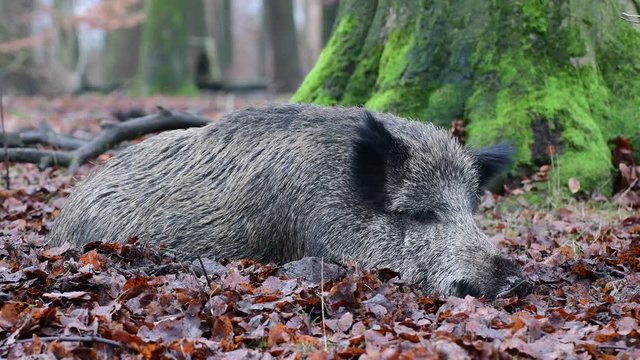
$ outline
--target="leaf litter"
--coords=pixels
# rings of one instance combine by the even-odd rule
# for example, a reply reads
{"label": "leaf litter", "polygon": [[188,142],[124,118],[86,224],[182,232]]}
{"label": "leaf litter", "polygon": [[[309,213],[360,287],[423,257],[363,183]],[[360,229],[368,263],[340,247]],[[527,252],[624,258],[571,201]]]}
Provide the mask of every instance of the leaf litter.
{"label": "leaf litter", "polygon": [[[57,169],[40,170],[29,164],[13,166],[11,174],[12,190],[0,190],[0,357],[12,359],[28,357],[120,358],[237,359],[393,359],[453,358],[640,359],[640,217],[632,212],[600,209],[595,202],[576,202],[555,210],[541,210],[514,199],[523,193],[513,192],[507,199],[493,195],[483,196],[480,222],[494,241],[521,266],[526,276],[537,284],[534,293],[521,299],[515,297],[488,302],[483,299],[447,297],[425,293],[405,282],[392,269],[363,270],[348,260],[342,269],[323,283],[287,276],[279,266],[247,260],[205,259],[183,263],[161,249],[143,246],[133,238],[124,243],[93,242],[79,248],[66,243],[57,247],[46,246],[44,238],[76,180]],[[633,208],[634,174],[621,168],[619,184],[628,189],[624,206]],[[632,168],[625,143],[620,139],[620,163]],[[82,166],[79,177],[83,178],[90,166]],[[548,170],[542,169],[539,176],[543,178]]]}

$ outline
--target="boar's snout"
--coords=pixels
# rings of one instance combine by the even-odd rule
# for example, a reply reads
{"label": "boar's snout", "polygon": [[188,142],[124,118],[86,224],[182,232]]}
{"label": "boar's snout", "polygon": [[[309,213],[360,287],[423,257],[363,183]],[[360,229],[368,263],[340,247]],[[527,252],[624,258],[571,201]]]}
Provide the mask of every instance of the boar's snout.
{"label": "boar's snout", "polygon": [[533,283],[521,277],[517,276],[512,276],[507,279],[507,284],[502,287],[496,296],[496,298],[507,298],[513,296],[517,296],[521,298],[531,293],[534,287]]}
{"label": "boar's snout", "polygon": [[529,280],[525,279],[512,261],[501,256],[494,256],[489,266],[486,272],[481,271],[475,276],[469,279],[458,280],[453,282],[452,295],[459,297],[465,297],[467,294],[475,297],[480,297],[484,296],[487,300],[491,301],[497,298],[505,298],[513,296],[524,297],[533,291],[534,285]]}
{"label": "boar's snout", "polygon": [[513,296],[524,297],[533,291],[533,283],[523,277],[520,271],[511,260],[508,259],[501,256],[495,256],[493,260],[494,271],[493,271],[496,277],[492,292],[495,294],[495,298],[504,298]]}

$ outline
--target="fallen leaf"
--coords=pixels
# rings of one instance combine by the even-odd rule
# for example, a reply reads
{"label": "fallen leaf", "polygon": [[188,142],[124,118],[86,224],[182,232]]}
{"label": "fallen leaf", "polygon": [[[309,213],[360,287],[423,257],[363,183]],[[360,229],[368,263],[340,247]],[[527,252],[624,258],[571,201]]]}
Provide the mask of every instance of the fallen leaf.
{"label": "fallen leaf", "polygon": [[58,293],[46,293],[42,294],[42,296],[51,300],[58,300],[62,299],[73,300],[91,300],[91,293],[84,291],[70,291],[72,292]]}
{"label": "fallen leaf", "polygon": [[269,329],[269,333],[267,341],[267,345],[270,349],[279,344],[291,341],[292,337],[285,325],[281,323],[278,323]]}
{"label": "fallen leaf", "polygon": [[568,186],[570,190],[571,193],[573,194],[577,193],[580,189],[581,186],[579,180],[573,177],[571,177],[568,181]]}

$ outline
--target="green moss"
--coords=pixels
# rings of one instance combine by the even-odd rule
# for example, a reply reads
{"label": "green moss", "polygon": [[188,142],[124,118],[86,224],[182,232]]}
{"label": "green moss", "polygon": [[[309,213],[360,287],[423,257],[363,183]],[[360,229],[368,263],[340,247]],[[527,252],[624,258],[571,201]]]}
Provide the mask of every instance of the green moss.
{"label": "green moss", "polygon": [[432,92],[429,97],[428,105],[426,114],[426,118],[433,123],[444,126],[450,125],[451,121],[454,119],[463,117],[465,106],[466,94],[465,83],[460,83],[456,84],[446,84]]}
{"label": "green moss", "polygon": [[345,90],[344,95],[340,104],[347,106],[360,105],[366,102],[375,90],[375,86],[378,75],[380,56],[382,52],[383,48],[380,44],[376,44],[366,52],[366,53],[359,62],[353,75],[350,79]]}
{"label": "green moss", "polygon": [[[634,148],[640,149],[640,98],[638,94],[640,90],[640,42],[640,34],[625,22],[621,21],[616,27],[616,31],[608,36],[612,36],[599,43],[596,49],[599,69],[602,75],[602,80],[599,85],[601,89],[593,88],[591,98],[603,118],[601,124],[604,135],[608,140],[622,134],[632,140]],[[640,162],[640,154],[636,159]]]}
{"label": "green moss", "polygon": [[594,71],[590,69],[581,70],[570,70],[568,74],[556,71],[557,76],[547,76],[542,87],[523,95],[516,95],[511,91],[503,89],[498,92],[496,107],[496,117],[483,119],[473,118],[471,125],[467,127],[470,143],[477,145],[489,141],[506,138],[518,145],[517,161],[520,166],[527,166],[531,164],[531,146],[534,140],[531,128],[532,119],[537,118],[549,120],[556,118],[562,130],[562,143],[564,150],[559,156],[553,172],[558,172],[562,184],[566,184],[570,177],[577,177],[586,189],[605,188],[611,168],[609,150],[605,140],[599,128],[597,120],[592,116],[588,99],[578,73]]}
{"label": "green moss", "polygon": [[359,57],[376,11],[376,2],[367,1],[363,2],[354,2],[346,1],[341,3],[341,16],[330,40],[321,53],[315,66],[307,76],[298,90],[292,97],[291,102],[310,102],[327,105],[333,105],[338,104],[352,75],[356,65],[356,61]]}
{"label": "green moss", "polygon": [[546,33],[548,28],[547,20],[548,6],[548,0],[528,0],[522,5],[522,9],[526,26],[531,31],[539,33]]}
{"label": "green moss", "polygon": [[567,52],[569,57],[581,57],[587,55],[587,48],[585,43],[585,39],[582,37],[580,28],[574,25],[565,30],[565,48]]}
{"label": "green moss", "polygon": [[346,54],[339,51],[341,43],[349,40],[357,19],[350,16],[346,16],[341,18],[334,34],[327,45],[321,53],[316,64],[307,76],[302,84],[291,100],[293,102],[312,102],[325,105],[332,105],[336,104],[342,92],[342,88],[335,79],[337,77],[344,77],[343,71],[351,60],[352,54]]}
{"label": "green moss", "polygon": [[428,87],[423,84],[414,82],[403,77],[408,64],[407,55],[412,49],[414,45],[414,36],[415,26],[407,26],[403,28],[392,30],[384,46],[379,62],[376,91],[364,106],[376,110],[390,112],[398,115],[416,119],[425,119],[426,115],[428,95]]}
{"label": "green moss", "polygon": [[[577,25],[560,26],[561,22],[566,21],[567,8],[550,9],[555,15],[546,25],[559,30],[549,31],[542,37],[524,35],[529,31],[540,32],[541,26],[529,26],[525,29],[507,29],[511,24],[497,20],[493,25],[506,27],[505,32],[514,38],[490,38],[479,43],[474,71],[485,81],[474,83],[474,92],[466,104],[470,123],[467,127],[468,141],[473,146],[486,145],[506,138],[517,146],[516,160],[520,167],[531,166],[531,146],[535,140],[532,128],[533,121],[546,120],[552,126],[555,121],[561,128],[561,152],[555,162],[551,177],[558,179],[561,186],[566,187],[569,177],[576,177],[587,191],[597,189],[605,193],[610,192],[611,159],[607,141],[617,131],[635,132],[627,125],[620,126],[621,119],[611,104],[615,101],[598,68],[590,66],[588,61],[584,62],[585,66],[572,65],[570,58],[588,55],[587,46]],[[504,50],[504,43],[519,41],[521,46]],[[529,25],[533,15],[526,9],[525,14]],[[535,56],[541,51],[546,53],[546,57]],[[609,126],[616,131],[602,131]],[[636,34],[632,37],[638,41],[640,37]]]}
{"label": "green moss", "polygon": [[528,192],[523,195],[528,204],[533,206],[536,207],[541,205],[545,203],[545,198],[541,196],[539,192],[538,192],[530,191],[532,192]]}
{"label": "green moss", "polygon": [[383,51],[387,36],[387,29],[385,25],[387,21],[386,17],[393,4],[391,0],[379,0],[375,14],[361,52],[358,57],[355,70],[349,80],[341,100],[341,104],[346,106],[361,105],[365,103],[371,96],[375,92],[381,55]]}

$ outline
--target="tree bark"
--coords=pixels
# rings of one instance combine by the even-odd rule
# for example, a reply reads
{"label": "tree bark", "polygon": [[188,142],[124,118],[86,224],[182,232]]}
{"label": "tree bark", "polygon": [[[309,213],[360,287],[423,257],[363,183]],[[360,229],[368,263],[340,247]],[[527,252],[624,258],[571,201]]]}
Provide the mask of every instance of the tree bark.
{"label": "tree bark", "polygon": [[[108,83],[116,83],[124,81],[130,81],[134,79],[137,73],[139,61],[139,51],[141,43],[142,33],[142,25],[137,25],[132,27],[113,30],[107,33],[104,52],[104,75]],[[132,10],[140,10],[142,9],[136,8]]]}
{"label": "tree bark", "polygon": [[339,0],[322,0],[322,46],[326,45],[330,38],[334,28],[335,21],[337,16],[339,5]]}
{"label": "tree bark", "polygon": [[[315,66],[293,97],[292,101],[328,104],[359,105],[445,126],[455,119],[466,119],[468,145],[479,146],[509,139],[517,148],[517,165],[526,167],[551,161],[546,150],[552,145],[555,149],[553,175],[566,185],[568,178],[575,177],[582,183],[582,189],[609,192],[611,187],[611,157],[607,142],[619,134],[630,137],[635,147],[640,147],[640,75],[640,35],[631,24],[620,19],[623,9],[619,0],[563,1],[522,0],[505,2],[482,0],[459,0],[447,2],[428,0],[412,0],[397,2],[386,0],[368,1],[342,0],[334,33]],[[637,7],[630,1],[623,10],[637,12]]]}
{"label": "tree bark", "polygon": [[215,43],[215,48],[218,71],[220,74],[219,80],[223,80],[227,77],[227,73],[233,62],[233,42],[232,31],[233,27],[232,18],[232,8],[230,0],[206,0],[206,18],[208,22],[207,28],[212,35]]}
{"label": "tree bark", "polygon": [[[38,92],[38,81],[33,72],[34,61],[32,53],[30,49],[23,49],[18,51],[6,52],[0,51],[0,83],[4,90],[5,94],[10,93],[19,93],[31,95]],[[31,23],[26,20],[32,13],[34,9],[34,0],[0,0],[0,43],[6,42],[17,39],[28,38],[31,34]]]}
{"label": "tree bark", "polygon": [[275,91],[280,92],[294,91],[299,85],[302,78],[300,67],[300,62],[293,15],[293,5],[292,0],[264,0],[263,4],[264,6],[266,25],[273,56],[273,87]]}
{"label": "tree bark", "polygon": [[194,78],[194,69],[190,60],[188,39],[189,29],[189,21],[194,21],[187,18],[188,2],[181,0],[146,0],[145,5],[145,23],[143,27],[142,43],[140,57],[140,62],[136,87],[136,92],[145,95],[160,93],[182,95],[197,95]]}

